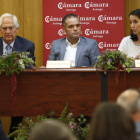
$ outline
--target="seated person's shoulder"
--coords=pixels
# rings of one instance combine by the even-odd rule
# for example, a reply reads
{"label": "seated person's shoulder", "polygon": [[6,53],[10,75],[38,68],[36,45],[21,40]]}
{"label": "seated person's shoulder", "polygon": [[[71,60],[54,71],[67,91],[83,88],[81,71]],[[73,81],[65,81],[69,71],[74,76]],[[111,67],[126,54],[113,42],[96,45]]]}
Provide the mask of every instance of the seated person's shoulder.
{"label": "seated person's shoulder", "polygon": [[58,43],[62,41],[66,40],[66,38],[60,38],[62,39],[53,40],[53,43]]}
{"label": "seated person's shoulder", "polygon": [[127,36],[122,39],[123,41],[127,41],[131,39],[131,37],[129,36]]}
{"label": "seated person's shoulder", "polygon": [[94,46],[97,45],[97,41],[94,39],[83,37],[80,38],[83,39],[86,43],[86,44],[90,46]]}
{"label": "seated person's shoulder", "polygon": [[85,37],[81,37],[81,39],[83,39],[88,42],[96,42],[96,40],[94,39],[89,38]]}
{"label": "seated person's shoulder", "polygon": [[29,40],[19,36],[17,36],[17,38],[21,43],[34,44],[33,42]]}

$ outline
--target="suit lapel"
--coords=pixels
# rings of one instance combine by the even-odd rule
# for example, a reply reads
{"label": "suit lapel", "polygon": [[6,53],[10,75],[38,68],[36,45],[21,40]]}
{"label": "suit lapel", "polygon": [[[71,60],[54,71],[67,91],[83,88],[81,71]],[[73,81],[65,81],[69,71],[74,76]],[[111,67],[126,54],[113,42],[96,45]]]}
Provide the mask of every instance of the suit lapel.
{"label": "suit lapel", "polygon": [[77,47],[76,58],[75,66],[77,66],[79,58],[80,58],[81,52],[84,47],[86,43],[83,37],[82,38],[81,36],[80,41]]}
{"label": "suit lapel", "polygon": [[60,43],[60,60],[63,60],[64,58],[64,57],[66,50],[66,38],[64,38]]}
{"label": "suit lapel", "polygon": [[0,39],[0,55],[3,55],[3,45],[2,36]]}
{"label": "suit lapel", "polygon": [[21,47],[22,49],[22,45],[18,37],[16,37],[16,39],[14,43],[13,51],[15,51],[22,52]]}

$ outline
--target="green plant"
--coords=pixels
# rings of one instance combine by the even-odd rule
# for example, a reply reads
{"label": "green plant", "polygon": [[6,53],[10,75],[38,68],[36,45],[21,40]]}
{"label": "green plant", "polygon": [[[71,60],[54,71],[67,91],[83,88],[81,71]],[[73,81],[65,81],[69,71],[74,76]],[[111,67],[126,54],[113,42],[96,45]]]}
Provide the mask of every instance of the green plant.
{"label": "green plant", "polygon": [[33,58],[28,58],[29,52],[21,52],[23,53],[16,52],[12,52],[11,54],[0,56],[0,75],[3,71],[4,73],[5,71],[6,75],[12,75],[13,73],[20,74],[23,70],[24,68],[25,70],[25,66],[33,66],[34,62],[35,63],[32,59]]}
{"label": "green plant", "polygon": [[51,120],[52,119],[56,119],[68,125],[68,126],[74,134],[76,136],[81,140],[85,140],[86,139],[89,128],[89,124],[88,126],[87,121],[85,118],[83,114],[77,117],[74,117],[72,113],[69,113],[67,116],[68,103],[67,103],[60,116],[61,117],[55,118],[57,117],[53,116],[54,115],[54,111],[50,111],[53,112],[53,115],[51,114],[49,115],[50,117],[48,117],[44,115],[38,115],[35,121],[31,121],[33,120],[29,117],[28,117],[25,119],[26,125],[23,125],[21,122],[19,125],[17,129],[18,130],[16,130],[12,133],[8,135],[9,139],[10,137],[14,137],[15,139],[16,140],[26,140],[24,139],[28,140],[29,139],[29,135],[34,127],[35,127],[37,123],[43,120],[46,120],[51,117]]}
{"label": "green plant", "polygon": [[102,69],[106,72],[108,70],[118,70],[122,69],[128,71],[126,72],[130,72],[132,70],[128,67],[132,67],[133,59],[129,57],[127,57],[127,55],[122,52],[118,50],[119,51],[109,51],[107,50],[103,52],[97,57],[98,61],[98,62],[95,63],[94,67],[97,69]]}

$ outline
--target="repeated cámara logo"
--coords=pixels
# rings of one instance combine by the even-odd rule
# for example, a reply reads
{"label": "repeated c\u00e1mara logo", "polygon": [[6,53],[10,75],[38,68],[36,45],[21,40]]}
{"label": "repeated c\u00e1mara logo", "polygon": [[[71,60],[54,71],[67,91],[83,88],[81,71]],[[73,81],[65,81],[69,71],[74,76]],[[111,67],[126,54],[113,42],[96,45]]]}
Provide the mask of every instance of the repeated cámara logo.
{"label": "repeated c\u00e1mara logo", "polygon": [[108,35],[109,34],[109,30],[97,30],[89,29],[85,29],[85,35],[89,36],[92,35],[93,35],[94,38],[102,38],[104,34],[105,35]]}
{"label": "repeated c\u00e1mara logo", "polygon": [[58,5],[58,9],[62,9],[60,10],[65,9],[66,11],[70,11],[75,12],[76,10],[76,8],[81,8],[82,6],[83,5],[78,3],[74,4],[76,3],[70,3],[72,4],[64,2],[59,2]]}
{"label": "repeated c\u00e1mara logo", "polygon": [[98,46],[100,49],[107,48],[114,48],[114,47],[118,48],[119,47],[119,43],[109,43],[103,42],[99,42]]}
{"label": "repeated c\u00e1mara logo", "polygon": [[51,43],[46,43],[45,46],[46,49],[51,49]]}
{"label": "repeated c\u00e1mara logo", "polygon": [[98,17],[98,21],[101,22],[107,21],[106,22],[106,24],[116,24],[116,21],[122,21],[123,20],[122,16],[109,16],[103,15],[99,15]]}
{"label": "repeated c\u00e1mara logo", "polygon": [[107,3],[96,3],[90,2],[86,2],[84,5],[85,8],[87,9],[91,9],[91,7],[93,11],[103,11],[103,8],[108,8],[109,6],[109,4]]}
{"label": "repeated c\u00e1mara logo", "polygon": [[62,35],[66,34],[64,30],[63,29],[59,29],[61,30],[58,30],[58,35],[60,36],[64,36]]}

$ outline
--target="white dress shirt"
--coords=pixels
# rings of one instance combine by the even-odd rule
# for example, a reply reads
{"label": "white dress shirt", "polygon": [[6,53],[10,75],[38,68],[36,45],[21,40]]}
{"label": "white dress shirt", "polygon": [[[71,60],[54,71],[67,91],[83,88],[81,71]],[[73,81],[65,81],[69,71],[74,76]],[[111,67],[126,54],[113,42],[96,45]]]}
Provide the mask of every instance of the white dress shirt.
{"label": "white dress shirt", "polygon": [[65,55],[63,60],[66,61],[71,61],[72,67],[76,66],[75,65],[75,61],[76,57],[77,47],[80,41],[80,37],[77,43],[72,45],[67,39],[66,37],[66,45],[67,43]]}

